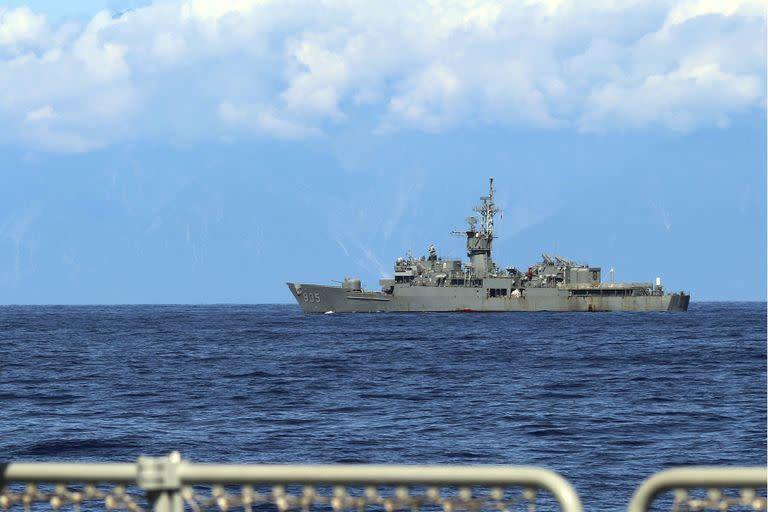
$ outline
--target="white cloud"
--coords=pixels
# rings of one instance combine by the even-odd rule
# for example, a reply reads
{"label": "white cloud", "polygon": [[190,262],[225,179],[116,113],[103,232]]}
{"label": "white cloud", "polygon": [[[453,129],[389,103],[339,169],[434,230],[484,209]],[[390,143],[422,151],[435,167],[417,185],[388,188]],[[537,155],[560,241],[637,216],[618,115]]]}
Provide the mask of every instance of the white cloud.
{"label": "white cloud", "polygon": [[46,27],[46,21],[44,16],[35,13],[27,7],[21,7],[14,9],[4,8],[0,7],[0,47],[35,42],[42,36]]}
{"label": "white cloud", "polygon": [[456,73],[444,66],[432,66],[406,81],[402,88],[403,92],[389,100],[389,110],[391,121],[389,127],[401,121],[428,130],[433,131],[455,122],[460,110],[461,90],[461,83]]}
{"label": "white cloud", "polygon": [[160,61],[169,62],[175,61],[180,57],[184,50],[185,44],[184,40],[179,36],[170,32],[159,32],[153,36],[152,54]]}
{"label": "white cloud", "polygon": [[760,80],[754,76],[725,73],[715,65],[683,66],[668,73],[648,76],[639,84],[620,85],[610,84],[594,91],[587,101],[587,111],[581,121],[581,128],[587,131],[603,131],[617,127],[640,128],[657,124],[676,131],[687,132],[703,122],[724,127],[728,124],[726,112],[739,111],[759,101],[764,88]]}
{"label": "white cloud", "polygon": [[25,122],[35,122],[49,120],[54,118],[55,114],[52,107],[49,104],[38,109],[28,112],[25,117]]}
{"label": "white cloud", "polygon": [[181,12],[184,19],[194,18],[208,22],[215,22],[226,15],[247,13],[253,9],[259,4],[265,2],[260,2],[256,0],[191,0],[182,4]]}
{"label": "white cloud", "polygon": [[708,126],[726,126],[733,114],[765,107],[765,1],[696,0],[677,2],[534,0],[525,1],[460,0],[374,3],[351,0],[328,0],[320,3],[308,0],[159,0],[117,17],[102,11],[83,25],[49,25],[45,16],[26,7],[0,9],[0,141],[63,151],[85,151],[131,138],[188,136],[197,138],[266,137],[298,138],[332,132],[357,116],[371,116],[380,133],[408,128],[436,132],[467,124],[510,125],[590,131],[661,129],[688,131]]}
{"label": "white cloud", "polygon": [[338,107],[339,98],[348,79],[348,71],[344,57],[325,48],[322,42],[308,41],[301,42],[292,53],[294,58],[304,69],[291,78],[288,88],[281,95],[288,109],[294,111],[299,111],[311,115],[327,116],[336,119],[343,117]]}
{"label": "white cloud", "polygon": [[699,16],[714,15],[730,16],[737,15],[756,17],[765,17],[766,13],[766,4],[759,0],[691,0],[678,3],[672,8],[667,17],[665,23],[666,27],[680,24]]}

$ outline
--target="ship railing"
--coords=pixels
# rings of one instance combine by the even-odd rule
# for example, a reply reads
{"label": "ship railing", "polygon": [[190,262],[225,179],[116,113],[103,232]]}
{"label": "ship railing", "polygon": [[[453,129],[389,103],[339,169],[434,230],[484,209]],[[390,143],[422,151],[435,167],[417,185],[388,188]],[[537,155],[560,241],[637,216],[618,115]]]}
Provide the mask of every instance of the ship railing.
{"label": "ship railing", "polygon": [[0,509],[11,512],[15,507],[28,512],[35,512],[46,507],[58,511],[65,507],[77,511],[101,509],[136,512],[229,511],[275,510],[280,512],[297,511],[430,511],[508,511],[558,508],[566,512],[583,512],[579,497],[568,481],[556,473],[542,468],[526,466],[317,465],[224,465],[192,463],[173,453],[165,458],[142,457],[134,464],[9,463],[0,468]]}
{"label": "ship railing", "polygon": [[[11,463],[0,465],[0,510],[32,512],[55,511],[126,510],[130,512],[277,511],[328,512],[357,511],[500,512],[561,510],[565,512],[583,512],[580,498],[567,480],[553,471],[533,466],[463,466],[345,465],[198,464],[184,460],[176,452],[164,457],[140,457],[136,464],[86,463]],[[666,489],[682,486],[709,488],[710,501],[682,500],[682,491],[676,491],[673,510],[703,510],[701,504],[749,504],[752,510],[766,510],[765,485],[767,476],[764,468],[706,468],[664,472],[649,479],[635,494],[629,511],[647,510],[655,498]],[[738,498],[728,498],[725,492],[718,494],[711,487],[717,485],[742,489]]]}
{"label": "ship railing", "polygon": [[652,290],[653,288],[653,283],[647,282],[630,282],[614,283],[614,284],[603,282],[599,282],[597,283],[560,283],[561,287],[572,289],[604,289],[608,290],[613,289],[639,289],[637,288]]}
{"label": "ship railing", "polygon": [[690,467],[671,469],[657,473],[646,480],[635,492],[628,508],[628,512],[643,512],[649,510],[654,501],[659,501],[665,494],[671,494],[671,511],[688,511],[711,510],[715,511],[738,510],[763,511],[767,510],[765,490],[768,479],[768,470],[764,467]]}

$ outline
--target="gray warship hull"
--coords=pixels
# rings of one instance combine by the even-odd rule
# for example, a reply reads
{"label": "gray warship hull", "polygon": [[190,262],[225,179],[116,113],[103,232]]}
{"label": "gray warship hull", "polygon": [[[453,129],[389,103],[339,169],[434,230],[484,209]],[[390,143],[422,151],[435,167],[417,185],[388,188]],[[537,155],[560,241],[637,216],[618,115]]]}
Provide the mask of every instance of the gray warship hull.
{"label": "gray warship hull", "polygon": [[466,237],[467,261],[439,258],[435,246],[429,245],[429,257],[414,258],[410,253],[404,258],[397,258],[394,267],[394,278],[380,279],[381,291],[365,291],[359,279],[347,278],[338,286],[297,283],[287,283],[292,294],[304,311],[309,313],[378,312],[441,312],[458,311],[471,312],[546,311],[578,312],[621,311],[687,311],[690,295],[684,292],[664,293],[659,276],[654,283],[614,283],[614,269],[610,271],[610,283],[601,281],[601,269],[556,256],[542,255],[542,261],[521,272],[515,267],[499,268],[492,258],[492,243],[494,239],[494,217],[500,210],[494,203],[493,178],[490,178],[489,195],[481,197],[481,205],[473,209],[480,214],[480,227],[476,217],[468,217],[468,230],[453,233]]}
{"label": "gray warship hull", "polygon": [[659,295],[630,296],[615,293],[616,289],[607,288],[588,295],[574,295],[573,290],[561,289],[528,289],[521,297],[488,297],[484,287],[454,287],[438,290],[428,287],[412,286],[395,289],[392,294],[344,289],[343,287],[296,283],[287,283],[290,291],[305,313],[394,312],[527,312],[544,311],[567,312],[601,312],[624,311],[650,312],[655,311],[686,311],[691,297],[683,292]]}

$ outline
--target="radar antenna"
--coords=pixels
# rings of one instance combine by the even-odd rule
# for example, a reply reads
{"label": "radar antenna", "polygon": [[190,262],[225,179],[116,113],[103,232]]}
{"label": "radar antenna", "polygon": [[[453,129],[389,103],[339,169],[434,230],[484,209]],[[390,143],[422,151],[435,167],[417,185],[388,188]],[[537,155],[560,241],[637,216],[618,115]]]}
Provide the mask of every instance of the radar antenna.
{"label": "radar antenna", "polygon": [[[476,230],[477,217],[471,216],[465,219],[469,226],[469,230],[468,231],[474,233]],[[467,231],[460,231],[455,230],[450,232],[452,235],[461,236],[466,236]]]}
{"label": "radar antenna", "polygon": [[453,230],[452,234],[466,236],[467,254],[470,258],[470,262],[465,265],[465,269],[469,275],[476,277],[484,277],[490,275],[496,275],[496,267],[491,258],[491,250],[493,238],[494,217],[500,210],[494,203],[494,194],[493,180],[492,176],[489,180],[489,195],[481,197],[481,205],[474,207],[474,211],[480,214],[480,230],[475,229],[479,218],[473,216],[466,218],[469,228],[462,233]]}
{"label": "radar antenna", "polygon": [[476,206],[473,210],[481,214],[481,233],[487,234],[491,238],[493,237],[494,217],[500,210],[494,203],[494,197],[493,176],[489,180],[489,195],[480,197],[482,202],[480,206]]}

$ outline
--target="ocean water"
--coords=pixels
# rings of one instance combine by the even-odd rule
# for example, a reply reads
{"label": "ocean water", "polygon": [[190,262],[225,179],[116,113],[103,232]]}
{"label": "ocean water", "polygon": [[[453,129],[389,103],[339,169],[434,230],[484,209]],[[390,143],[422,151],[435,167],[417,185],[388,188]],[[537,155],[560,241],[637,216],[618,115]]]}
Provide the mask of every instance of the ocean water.
{"label": "ocean water", "polygon": [[679,465],[766,465],[766,303],[693,303],[688,313],[580,313],[303,315],[294,305],[134,306],[0,306],[0,458],[11,461],[134,461],[139,454],[160,455],[175,450],[196,462],[531,464],[561,472],[575,487],[587,510],[622,510],[641,481],[656,471]]}

